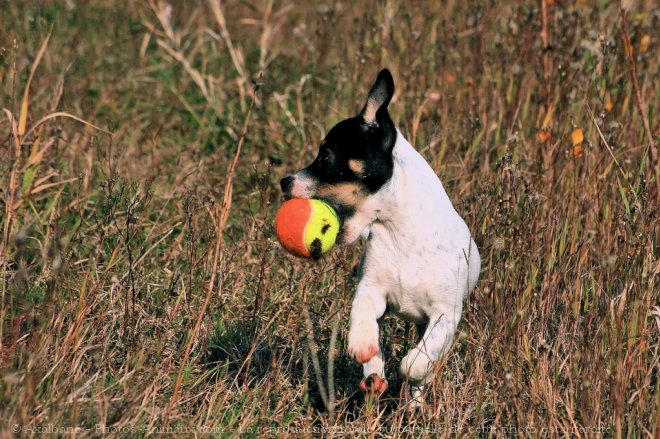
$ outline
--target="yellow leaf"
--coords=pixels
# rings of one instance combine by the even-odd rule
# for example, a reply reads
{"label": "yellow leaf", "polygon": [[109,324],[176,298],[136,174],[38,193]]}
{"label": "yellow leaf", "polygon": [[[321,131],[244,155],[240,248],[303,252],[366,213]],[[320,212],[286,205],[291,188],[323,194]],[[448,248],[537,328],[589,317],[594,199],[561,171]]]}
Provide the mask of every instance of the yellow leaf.
{"label": "yellow leaf", "polygon": [[607,112],[610,112],[613,108],[614,106],[612,101],[611,94],[608,92],[606,92],[604,100],[604,107]]}
{"label": "yellow leaf", "polygon": [[640,41],[640,52],[643,53],[647,52],[648,50],[651,39],[650,35],[646,34],[644,35],[643,35]]}
{"label": "yellow leaf", "polygon": [[583,141],[584,139],[583,131],[579,128],[577,128],[572,131],[571,138],[573,147],[580,145]]}
{"label": "yellow leaf", "polygon": [[18,131],[18,135],[23,136],[25,132],[27,119],[28,105],[28,91],[26,88],[26,91],[21,102],[21,107],[19,119]]}

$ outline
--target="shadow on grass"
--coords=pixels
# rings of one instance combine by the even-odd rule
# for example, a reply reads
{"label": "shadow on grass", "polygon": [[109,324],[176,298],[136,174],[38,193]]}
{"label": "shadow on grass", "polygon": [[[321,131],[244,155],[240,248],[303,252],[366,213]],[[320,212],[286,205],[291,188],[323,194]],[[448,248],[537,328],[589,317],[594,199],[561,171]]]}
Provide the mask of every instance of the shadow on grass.
{"label": "shadow on grass", "polygon": [[[280,385],[291,387],[305,386],[307,400],[314,411],[327,412],[305,341],[301,340],[297,343],[276,335],[270,335],[260,340],[255,340],[252,322],[234,321],[236,322],[218,321],[209,336],[203,364],[209,370],[214,369],[213,378],[228,381],[235,381],[237,385],[256,389],[268,380],[278,380]],[[364,401],[364,395],[359,389],[359,383],[362,378],[362,366],[348,356],[339,340],[334,365],[334,382],[336,403],[348,414],[357,416]],[[385,404],[395,410],[404,384],[398,374],[399,356],[393,359],[386,345],[386,354],[389,358],[386,373],[390,387],[383,398]],[[319,358],[323,372],[323,388],[328,389],[328,342],[319,342]]]}

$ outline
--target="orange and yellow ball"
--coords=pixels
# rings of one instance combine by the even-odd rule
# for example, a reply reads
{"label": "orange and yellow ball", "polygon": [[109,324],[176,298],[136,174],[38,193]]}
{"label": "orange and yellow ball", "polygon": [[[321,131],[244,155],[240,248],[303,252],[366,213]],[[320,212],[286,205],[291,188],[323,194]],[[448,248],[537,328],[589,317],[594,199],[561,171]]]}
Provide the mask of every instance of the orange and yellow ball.
{"label": "orange and yellow ball", "polygon": [[323,201],[312,199],[295,198],[287,201],[280,207],[275,219],[275,230],[279,241],[288,252],[296,256],[304,258],[318,258],[334,246],[340,227],[339,217],[334,209]]}

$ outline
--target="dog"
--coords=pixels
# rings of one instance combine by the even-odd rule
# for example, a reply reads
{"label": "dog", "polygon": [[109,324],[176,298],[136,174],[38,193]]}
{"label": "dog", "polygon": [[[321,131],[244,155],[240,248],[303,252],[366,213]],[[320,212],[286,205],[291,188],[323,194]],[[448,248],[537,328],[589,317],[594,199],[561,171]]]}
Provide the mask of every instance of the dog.
{"label": "dog", "polygon": [[383,69],[378,75],[359,114],[336,124],[321,143],[318,154],[311,164],[293,175],[283,178],[280,183],[285,198],[317,198],[336,208],[342,224],[338,238],[339,244],[352,244],[362,235],[366,240],[366,250],[358,268],[359,281],[352,303],[347,349],[350,356],[363,365],[364,377],[360,383],[362,391],[380,396],[387,388],[382,350],[378,344],[383,315],[388,311],[417,325],[420,341],[401,361],[400,372],[410,386],[411,406],[423,405],[423,389],[433,378],[433,364],[449,350],[461,317],[464,298],[475,288],[480,272],[480,258],[477,246],[466,224],[454,208],[440,180],[431,167],[396,128],[387,110],[394,93],[394,80],[389,70]]}

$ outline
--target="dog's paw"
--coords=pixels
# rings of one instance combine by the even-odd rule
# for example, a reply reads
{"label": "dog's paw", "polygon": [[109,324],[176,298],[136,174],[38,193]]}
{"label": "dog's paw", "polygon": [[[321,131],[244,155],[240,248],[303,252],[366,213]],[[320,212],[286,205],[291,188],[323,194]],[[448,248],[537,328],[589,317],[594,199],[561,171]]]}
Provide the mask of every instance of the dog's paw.
{"label": "dog's paw", "polygon": [[358,362],[362,364],[366,363],[372,359],[379,351],[378,346],[373,344],[369,344],[369,345],[363,348],[351,348],[349,345],[348,351],[351,356]]}
{"label": "dog's paw", "polygon": [[363,378],[360,383],[360,389],[367,394],[373,394],[379,396],[386,391],[388,387],[388,383],[386,379],[382,378],[376,373],[373,373],[367,377]]}
{"label": "dog's paw", "polygon": [[426,407],[425,400],[423,394],[423,387],[411,386],[410,398],[406,398],[406,406],[410,414],[418,413],[419,412],[423,412]]}
{"label": "dog's paw", "polygon": [[348,341],[348,352],[358,363],[365,363],[371,360],[379,352],[378,341],[378,326],[376,322],[371,323],[364,322],[352,326],[349,332]]}
{"label": "dog's paw", "polygon": [[430,357],[427,353],[416,347],[415,347],[402,359],[400,366],[400,371],[401,375],[414,385],[423,386],[432,375],[433,371],[433,363]]}

